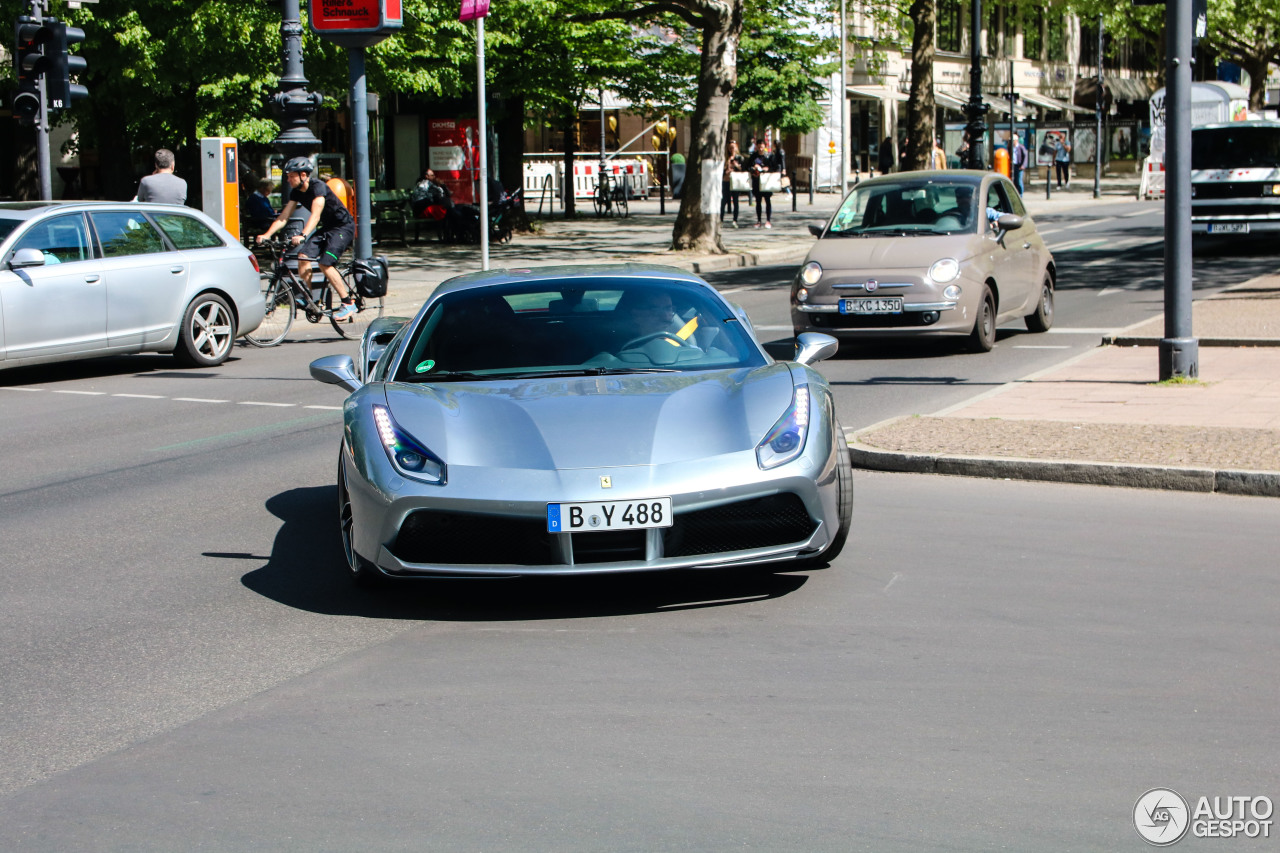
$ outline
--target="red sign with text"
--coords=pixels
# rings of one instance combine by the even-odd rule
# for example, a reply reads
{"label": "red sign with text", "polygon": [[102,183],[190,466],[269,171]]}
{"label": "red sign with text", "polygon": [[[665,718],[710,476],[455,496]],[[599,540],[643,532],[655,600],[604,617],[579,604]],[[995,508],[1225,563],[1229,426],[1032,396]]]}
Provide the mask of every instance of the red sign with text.
{"label": "red sign with text", "polygon": [[402,0],[309,0],[309,16],[312,30],[326,39],[347,47],[371,46],[401,28],[403,24]]}
{"label": "red sign with text", "polygon": [[435,171],[438,181],[450,189],[454,201],[460,203],[475,203],[474,181],[478,172],[478,119],[442,119],[430,121],[428,129],[428,165]]}

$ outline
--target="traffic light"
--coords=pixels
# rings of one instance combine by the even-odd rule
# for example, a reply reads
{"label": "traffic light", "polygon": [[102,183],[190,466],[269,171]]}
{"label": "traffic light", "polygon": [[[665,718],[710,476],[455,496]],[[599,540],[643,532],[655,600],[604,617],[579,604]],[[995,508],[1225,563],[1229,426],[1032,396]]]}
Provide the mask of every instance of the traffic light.
{"label": "traffic light", "polygon": [[71,26],[52,18],[45,18],[45,24],[51,31],[51,41],[46,50],[45,58],[49,63],[46,73],[46,94],[49,110],[67,110],[73,101],[87,97],[89,92],[84,86],[71,83],[70,76],[85,71],[88,65],[85,58],[69,53],[69,46],[84,41],[86,35],[82,29]]}
{"label": "traffic light", "polygon": [[15,23],[15,69],[18,79],[18,91],[14,99],[13,110],[18,120],[29,125],[38,119],[40,111],[39,80],[44,77],[47,103],[50,110],[68,109],[74,100],[87,97],[88,91],[82,86],[70,82],[70,76],[84,71],[88,65],[84,59],[69,52],[70,45],[83,41],[86,35],[82,29],[69,26],[55,18],[38,19],[30,16],[20,16]]}
{"label": "traffic light", "polygon": [[40,110],[39,79],[48,71],[48,64],[43,47],[54,37],[52,31],[39,19],[28,16],[19,16],[15,24],[15,48],[14,52],[15,70],[18,81],[18,90],[14,100],[13,112],[20,122],[31,125],[39,118]]}

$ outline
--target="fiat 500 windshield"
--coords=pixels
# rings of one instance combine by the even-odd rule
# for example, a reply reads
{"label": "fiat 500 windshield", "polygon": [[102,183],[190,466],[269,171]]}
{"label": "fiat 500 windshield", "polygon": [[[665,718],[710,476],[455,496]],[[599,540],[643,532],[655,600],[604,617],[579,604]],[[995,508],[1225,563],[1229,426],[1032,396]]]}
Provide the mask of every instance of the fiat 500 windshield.
{"label": "fiat 500 windshield", "polygon": [[973,233],[978,222],[974,183],[967,182],[904,180],[900,182],[874,182],[857,189],[846,199],[833,219],[828,233],[837,236],[888,234],[932,234]]}

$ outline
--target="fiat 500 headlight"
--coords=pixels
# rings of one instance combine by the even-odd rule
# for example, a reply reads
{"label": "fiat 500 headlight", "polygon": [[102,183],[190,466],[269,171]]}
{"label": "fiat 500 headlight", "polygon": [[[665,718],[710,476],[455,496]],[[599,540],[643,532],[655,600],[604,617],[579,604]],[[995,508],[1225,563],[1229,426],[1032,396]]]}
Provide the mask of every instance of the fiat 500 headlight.
{"label": "fiat 500 headlight", "polygon": [[433,484],[444,485],[446,481],[446,467],[443,461],[396,423],[386,406],[373,405],[372,409],[376,427],[383,447],[397,472],[409,478]]}
{"label": "fiat 500 headlight", "polygon": [[800,456],[805,447],[810,419],[810,394],[807,386],[794,387],[792,402],[770,431],[757,447],[757,456],[759,467],[767,470],[794,460]]}
{"label": "fiat 500 headlight", "polygon": [[957,260],[950,258],[945,258],[935,262],[929,269],[929,276],[935,283],[947,283],[957,278],[960,272],[960,266]]}
{"label": "fiat 500 headlight", "polygon": [[816,262],[808,262],[801,270],[799,275],[800,279],[804,284],[813,285],[817,283],[821,278],[823,270],[820,264]]}

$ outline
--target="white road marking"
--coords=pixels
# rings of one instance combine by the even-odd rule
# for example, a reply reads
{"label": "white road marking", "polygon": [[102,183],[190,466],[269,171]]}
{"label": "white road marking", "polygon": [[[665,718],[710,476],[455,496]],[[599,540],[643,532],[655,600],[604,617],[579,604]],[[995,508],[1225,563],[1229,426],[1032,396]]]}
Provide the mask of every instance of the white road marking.
{"label": "white road marking", "polygon": [[59,389],[55,389],[52,393],[67,394],[94,396],[101,396],[106,394],[106,392]]}
{"label": "white road marking", "polygon": [[1126,292],[1126,288],[1111,287],[1107,287],[1097,293],[1098,296],[1108,295]]}
{"label": "white road marking", "polygon": [[293,403],[268,402],[248,401],[240,401],[238,405],[277,407],[293,407],[297,405]]}
{"label": "white road marking", "polygon": [[173,398],[174,401],[186,402],[209,403],[226,403],[230,401],[226,400],[201,398],[191,398],[184,397],[180,398]]}
{"label": "white road marking", "polygon": [[1148,215],[1159,212],[1163,212],[1163,208],[1156,209],[1140,211],[1121,215],[1121,218],[1132,218],[1134,217]]}
{"label": "white road marking", "polygon": [[343,407],[339,406],[308,405],[308,406],[303,407],[307,409],[326,410],[341,411]]}
{"label": "white road marking", "polygon": [[16,387],[4,386],[0,386],[4,390],[31,392],[39,392],[45,390],[41,388]]}
{"label": "white road marking", "polygon": [[1048,333],[1065,334],[1087,334],[1094,335],[1109,334],[1114,332],[1115,328],[1091,328],[1079,327],[1075,328],[1065,327],[1055,327],[1048,330]]}
{"label": "white road marking", "polygon": [[143,399],[166,399],[166,397],[162,395],[134,394],[123,393],[117,393],[110,396],[117,397]]}

